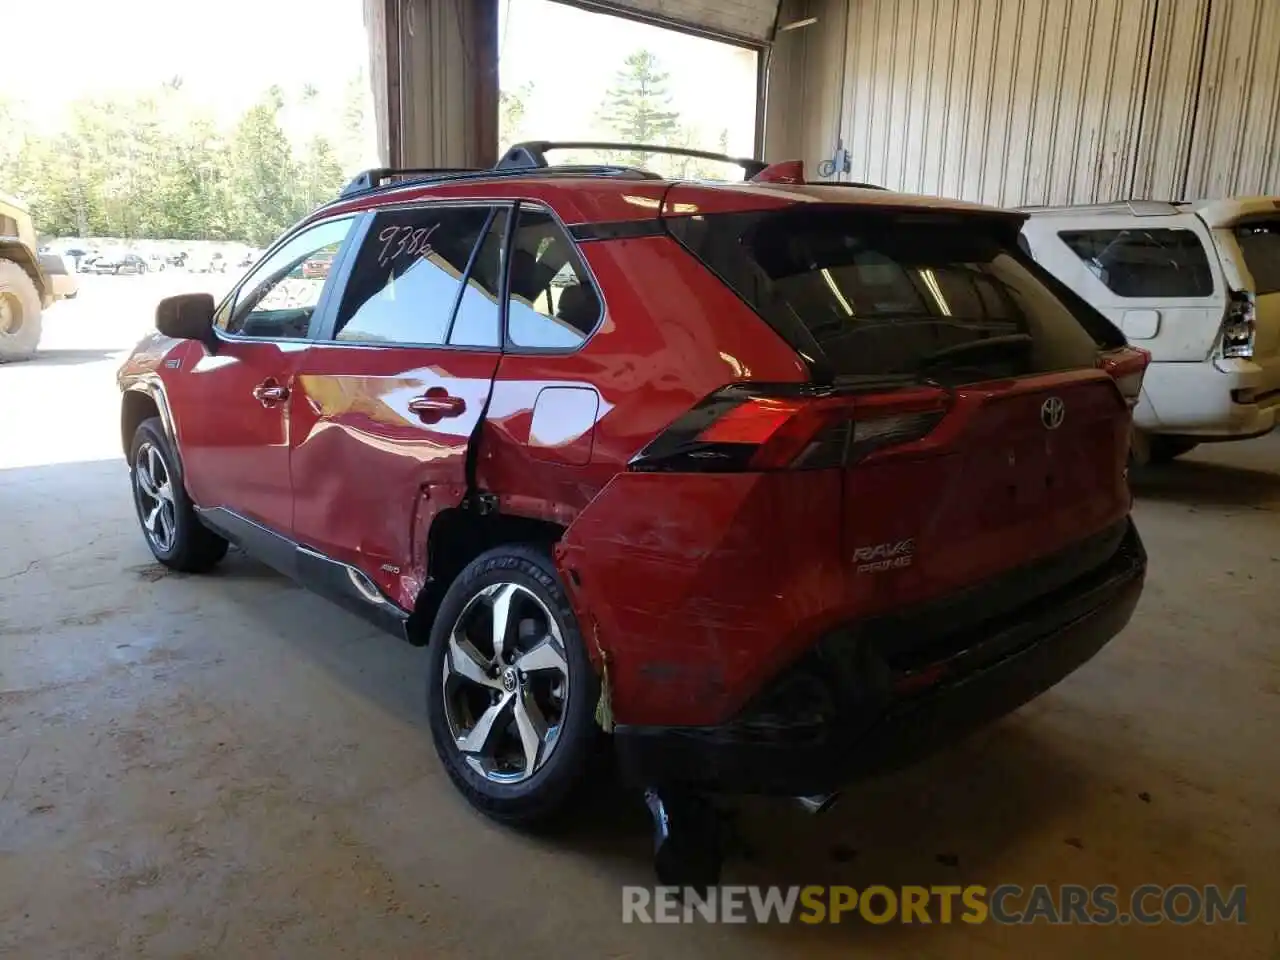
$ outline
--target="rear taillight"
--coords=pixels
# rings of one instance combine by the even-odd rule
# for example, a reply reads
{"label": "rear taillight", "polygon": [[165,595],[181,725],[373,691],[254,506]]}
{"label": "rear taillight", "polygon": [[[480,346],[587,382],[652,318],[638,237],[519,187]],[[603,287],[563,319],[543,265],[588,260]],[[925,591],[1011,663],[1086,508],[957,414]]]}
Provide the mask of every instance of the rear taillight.
{"label": "rear taillight", "polygon": [[672,424],[630,461],[629,468],[635,471],[726,472],[833,468],[853,463],[879,449],[911,442],[926,436],[943,417],[950,402],[947,390],[928,386],[912,386],[873,392],[846,393],[832,390],[781,385],[733,385],[717,391]]}
{"label": "rear taillight", "polygon": [[1114,379],[1121,393],[1130,407],[1136,406],[1140,396],[1144,373],[1150,362],[1151,354],[1147,351],[1137,347],[1128,346],[1100,354],[1098,365]]}
{"label": "rear taillight", "polygon": [[1255,320],[1256,312],[1255,299],[1252,293],[1247,291],[1232,291],[1222,327],[1222,353],[1225,358],[1251,358],[1254,353],[1254,344],[1256,328]]}

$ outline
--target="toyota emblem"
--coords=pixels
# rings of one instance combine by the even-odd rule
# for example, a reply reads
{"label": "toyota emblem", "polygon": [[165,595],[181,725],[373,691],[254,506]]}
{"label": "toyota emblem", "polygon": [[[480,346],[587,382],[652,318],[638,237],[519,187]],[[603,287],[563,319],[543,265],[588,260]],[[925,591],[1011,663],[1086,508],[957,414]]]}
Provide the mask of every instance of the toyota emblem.
{"label": "toyota emblem", "polygon": [[1043,426],[1048,430],[1054,430],[1061,426],[1065,415],[1065,403],[1060,397],[1054,396],[1046,399],[1041,406],[1040,415]]}

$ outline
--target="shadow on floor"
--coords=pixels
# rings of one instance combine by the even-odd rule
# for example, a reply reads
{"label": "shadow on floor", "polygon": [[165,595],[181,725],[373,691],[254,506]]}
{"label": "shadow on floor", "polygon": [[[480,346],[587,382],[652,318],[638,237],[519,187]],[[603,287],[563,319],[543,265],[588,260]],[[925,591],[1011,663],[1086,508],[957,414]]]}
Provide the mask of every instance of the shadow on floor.
{"label": "shadow on floor", "polygon": [[[852,784],[828,812],[814,817],[786,798],[728,798],[719,802],[731,825],[731,847],[722,882],[790,885],[845,884],[854,886],[964,883],[989,874],[1005,851],[1076,803],[1088,777],[1025,723],[1015,719],[1001,723],[900,772]],[[653,827],[639,794],[610,778],[592,786],[571,826],[547,839],[617,866],[621,872],[644,879],[649,868]]]}
{"label": "shadow on floor", "polygon": [[92,363],[110,359],[127,352],[127,348],[114,348],[110,349],[39,349],[33,359],[26,362],[32,366],[62,366]]}
{"label": "shadow on floor", "polygon": [[1280,474],[1199,460],[1180,460],[1172,463],[1136,468],[1130,474],[1132,491],[1137,498],[1179,503],[1196,506],[1231,507],[1261,507],[1271,503],[1280,505]]}

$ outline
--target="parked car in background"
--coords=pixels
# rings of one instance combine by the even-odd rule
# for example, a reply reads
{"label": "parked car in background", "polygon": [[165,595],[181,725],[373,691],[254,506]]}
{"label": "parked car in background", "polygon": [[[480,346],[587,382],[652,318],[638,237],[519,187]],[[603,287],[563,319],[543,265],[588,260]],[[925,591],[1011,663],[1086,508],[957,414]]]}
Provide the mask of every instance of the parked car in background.
{"label": "parked car in background", "polygon": [[187,262],[187,268],[190,272],[201,273],[225,273],[227,261],[221,252],[216,251],[208,254],[201,252],[191,255]]}
{"label": "parked car in background", "polygon": [[301,266],[301,276],[305,279],[323,279],[328,276],[333,262],[333,255],[329,253],[319,253],[304,260]]}
{"label": "parked car in background", "polygon": [[188,253],[185,251],[181,251],[168,255],[165,259],[166,265],[179,268],[185,268],[188,260]]}
{"label": "parked car in background", "polygon": [[94,258],[87,268],[89,272],[97,274],[144,274],[149,270],[146,260],[138,254],[127,252],[109,252]]}
{"label": "parked car in background", "polygon": [[156,327],[120,369],[121,431],[142,536],[159,562],[187,572],[211,569],[234,542],[337,602],[426,648],[427,715],[436,750],[452,781],[477,808],[498,820],[527,824],[556,814],[588,777],[604,727],[628,779],[649,786],[658,829],[710,842],[667,805],[693,789],[822,795],[1014,710],[1086,662],[1127,623],[1142,590],[1146,563],[1126,484],[1131,414],[1148,356],[1018,249],[1022,215],[961,202],[799,182],[800,165],[737,161],[758,183],[671,182],[628,167],[548,167],[545,144],[520,144],[497,169],[395,182],[373,170],[283,236],[218,305],[207,293],[162,301]]}
{"label": "parked car in background", "polygon": [[1135,413],[1134,457],[1140,462],[1169,460],[1204,442],[1246,439],[1270,432],[1280,421],[1280,199],[1273,196],[1184,203],[1137,201],[1089,206],[1033,208],[1022,233],[1033,257],[1118,325],[1130,341],[1153,355]]}
{"label": "parked car in background", "polygon": [[146,262],[148,270],[152,272],[160,272],[166,269],[167,261],[165,257],[158,253],[153,253],[146,256]]}

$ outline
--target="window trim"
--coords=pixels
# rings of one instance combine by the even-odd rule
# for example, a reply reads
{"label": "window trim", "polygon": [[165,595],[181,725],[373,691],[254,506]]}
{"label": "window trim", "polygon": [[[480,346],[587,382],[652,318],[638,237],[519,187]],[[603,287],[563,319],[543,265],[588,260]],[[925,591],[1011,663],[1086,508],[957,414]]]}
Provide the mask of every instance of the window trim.
{"label": "window trim", "polygon": [[[361,248],[377,216],[383,212],[425,210],[440,208],[481,207],[489,208],[483,232],[464,269],[446,329],[446,341],[451,334],[462,294],[473,264],[494,217],[501,208],[508,210],[509,219],[500,254],[500,273],[504,295],[507,285],[507,249],[516,201],[484,198],[467,199],[441,198],[382,205],[361,211],[364,220],[359,228],[359,242],[352,245],[350,255],[343,261],[340,289],[345,292]],[[502,346],[486,346],[439,343],[336,340],[334,334],[340,297],[335,297],[335,302],[320,329],[314,332],[314,342],[331,347],[370,349],[463,350],[485,353],[502,353]],[[505,338],[506,302],[505,295],[499,305],[499,341]]]}
{"label": "window trim", "polygon": [[[578,242],[569,228],[552,207],[545,202],[520,200],[515,203],[515,209],[508,225],[507,241],[504,247],[504,291],[502,317],[503,321],[502,336],[504,354],[527,356],[571,356],[581,351],[588,345],[603,326],[608,309],[602,288]],[[598,316],[590,331],[585,334],[581,342],[572,347],[538,347],[522,346],[511,341],[509,326],[510,284],[510,250],[513,245],[520,212],[524,207],[549,214],[573,248],[587,278],[591,281],[600,305]]]}
{"label": "window trim", "polygon": [[[1191,303],[1198,305],[1211,303],[1222,296],[1224,287],[1217,261],[1216,249],[1210,236],[1204,235],[1192,224],[1183,222],[1178,224],[1154,225],[1103,225],[1090,227],[1082,225],[1055,228],[1053,232],[1054,237],[1082,269],[1084,274],[1110,296],[1126,302],[1156,302],[1173,305]],[[1161,295],[1149,294],[1136,296],[1119,293],[1099,277],[1090,267],[1090,261],[1082,257],[1068,242],[1065,235],[1112,232],[1120,234],[1138,232],[1152,233],[1157,231],[1190,233],[1196,239],[1206,260],[1206,266],[1213,289],[1206,295]]]}
{"label": "window trim", "polygon": [[[361,215],[348,212],[343,214],[304,221],[281,235],[231,288],[214,311],[214,321],[211,328],[217,341],[232,343],[304,343],[315,342],[329,306],[335,284],[335,276],[345,264],[353,236],[361,230]],[[223,311],[232,309],[237,298],[247,280],[253,275],[257,266],[265,261],[292,239],[313,228],[345,219],[351,220],[352,224],[341,245],[309,323],[307,335],[303,337],[252,337],[226,331],[218,326],[217,321]]]}

